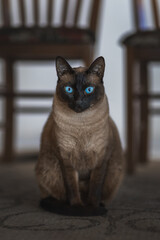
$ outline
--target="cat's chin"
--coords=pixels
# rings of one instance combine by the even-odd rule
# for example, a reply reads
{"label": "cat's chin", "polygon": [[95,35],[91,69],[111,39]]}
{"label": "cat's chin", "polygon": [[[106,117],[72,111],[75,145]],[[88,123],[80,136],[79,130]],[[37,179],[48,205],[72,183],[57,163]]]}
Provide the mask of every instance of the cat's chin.
{"label": "cat's chin", "polygon": [[77,110],[74,109],[73,111],[77,113],[81,113],[85,111],[86,109],[85,110],[81,110],[75,109]]}
{"label": "cat's chin", "polygon": [[92,109],[94,105],[91,105],[90,107],[83,109],[77,109],[69,107],[70,109],[76,113],[82,113],[88,110],[91,110]]}

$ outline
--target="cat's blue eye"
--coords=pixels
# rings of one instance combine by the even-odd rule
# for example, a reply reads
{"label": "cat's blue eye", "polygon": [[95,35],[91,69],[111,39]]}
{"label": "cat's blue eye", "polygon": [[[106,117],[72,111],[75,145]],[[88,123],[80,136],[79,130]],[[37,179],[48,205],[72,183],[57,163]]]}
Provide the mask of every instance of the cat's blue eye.
{"label": "cat's blue eye", "polygon": [[85,91],[88,95],[89,94],[93,92],[94,88],[95,87],[90,86],[86,88]]}
{"label": "cat's blue eye", "polygon": [[65,90],[67,93],[72,93],[73,92],[73,88],[69,86],[67,86],[66,85]]}

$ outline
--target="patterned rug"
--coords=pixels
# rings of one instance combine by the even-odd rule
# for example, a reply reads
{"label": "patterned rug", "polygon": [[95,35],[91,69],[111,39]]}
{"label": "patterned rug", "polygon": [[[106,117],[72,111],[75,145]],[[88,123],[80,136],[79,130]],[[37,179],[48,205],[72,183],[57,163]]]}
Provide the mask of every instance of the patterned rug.
{"label": "patterned rug", "polygon": [[60,240],[75,240],[98,240],[133,240],[160,240],[160,163],[151,163],[138,169],[137,173],[135,175],[126,177],[115,199],[109,207],[106,215],[97,217],[72,217],[62,216],[47,212],[39,208],[39,192],[34,175],[34,163],[16,163],[9,165],[0,165],[0,239],[3,240],[33,240],[47,240],[51,239]]}

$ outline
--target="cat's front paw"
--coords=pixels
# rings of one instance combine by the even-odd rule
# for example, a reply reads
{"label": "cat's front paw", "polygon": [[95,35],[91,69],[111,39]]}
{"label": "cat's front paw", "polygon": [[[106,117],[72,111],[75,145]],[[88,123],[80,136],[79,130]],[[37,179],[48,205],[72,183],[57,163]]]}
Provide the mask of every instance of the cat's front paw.
{"label": "cat's front paw", "polygon": [[88,205],[96,208],[100,206],[100,200],[96,197],[93,196],[89,198],[88,201]]}

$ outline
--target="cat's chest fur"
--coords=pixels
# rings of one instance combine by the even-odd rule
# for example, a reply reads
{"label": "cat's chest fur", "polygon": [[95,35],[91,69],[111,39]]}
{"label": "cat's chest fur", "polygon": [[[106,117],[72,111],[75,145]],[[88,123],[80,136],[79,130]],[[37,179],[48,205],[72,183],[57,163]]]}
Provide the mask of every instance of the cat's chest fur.
{"label": "cat's chest fur", "polygon": [[56,112],[54,117],[55,119],[56,128],[55,128],[57,143],[62,158],[67,161],[75,168],[78,170],[90,169],[95,168],[99,160],[101,159],[105,152],[109,136],[108,115],[105,109],[106,103],[104,99],[104,107],[100,106],[95,112],[91,110],[88,114],[71,114],[63,112],[59,107],[59,112]]}

